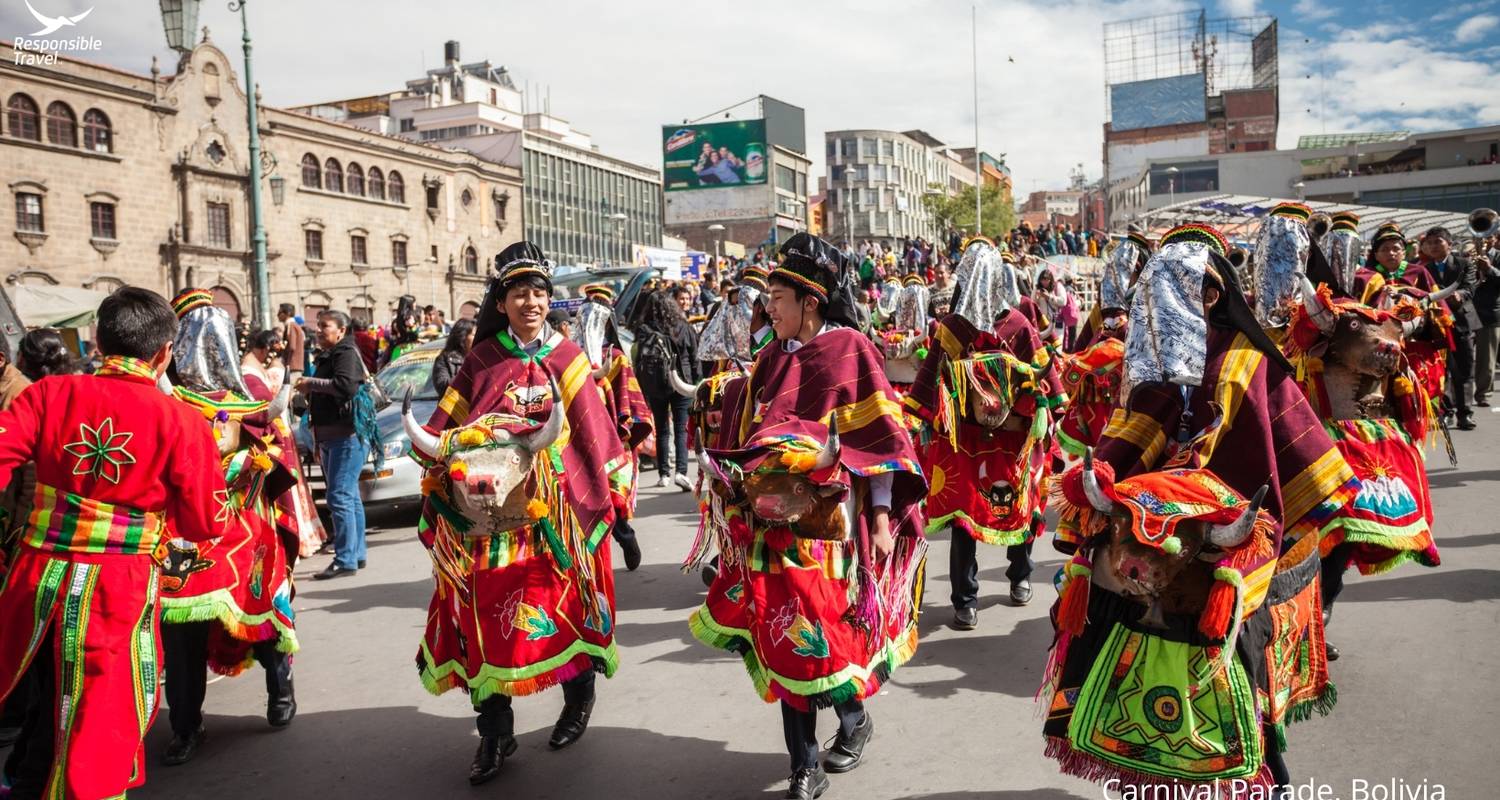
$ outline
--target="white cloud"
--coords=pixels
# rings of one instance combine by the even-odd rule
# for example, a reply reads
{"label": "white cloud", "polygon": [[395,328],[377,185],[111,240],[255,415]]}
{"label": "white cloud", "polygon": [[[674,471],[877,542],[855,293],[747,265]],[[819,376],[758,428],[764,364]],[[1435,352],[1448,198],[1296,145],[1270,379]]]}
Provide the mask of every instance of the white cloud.
{"label": "white cloud", "polygon": [[1293,8],[1294,13],[1299,19],[1311,21],[1329,19],[1339,12],[1338,8],[1325,0],[1297,0]]}
{"label": "white cloud", "polygon": [[1233,17],[1253,16],[1259,13],[1258,0],[1220,0],[1218,7],[1221,13],[1226,16]]}
{"label": "white cloud", "polygon": [[1454,38],[1458,43],[1464,44],[1476,42],[1482,38],[1490,31],[1500,24],[1500,17],[1493,15],[1480,15],[1468,19],[1463,22],[1455,29]]}

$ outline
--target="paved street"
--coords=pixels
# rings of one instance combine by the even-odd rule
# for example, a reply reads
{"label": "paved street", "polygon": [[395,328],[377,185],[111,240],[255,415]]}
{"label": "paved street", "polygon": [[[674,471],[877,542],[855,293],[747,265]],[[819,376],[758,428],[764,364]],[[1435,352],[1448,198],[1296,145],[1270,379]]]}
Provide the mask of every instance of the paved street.
{"label": "paved street", "polygon": [[[512,798],[728,798],[780,796],[787,768],[777,710],[757,700],[739,662],[691,641],[685,621],[703,594],[698,578],[677,572],[697,521],[690,495],[652,488],[642,492],[638,525],[646,558],[638,573],[617,573],[621,669],[613,681],[601,682],[596,713],[586,739],[566,752],[551,753],[544,743],[563,701],[558,690],[516,702],[519,751],[492,784],[470,790],[464,777],[477,739],[464,695],[428,696],[419,683],[412,663],[431,587],[425,555],[405,514],[372,516],[369,570],[328,585],[304,579],[327,561],[318,557],[300,567],[299,629],[304,649],[295,662],[300,713],[290,730],[275,733],[264,724],[260,672],[211,685],[207,707],[209,740],[197,761],[180,768],[156,767],[154,758],[169,738],[164,714],[147,740],[153,760],[143,798],[507,797]],[[1493,798],[1492,745],[1500,737],[1497,624],[1500,620],[1500,502],[1500,414],[1485,414],[1478,432],[1456,434],[1462,464],[1456,471],[1436,456],[1433,471],[1443,566],[1429,571],[1411,565],[1383,578],[1351,578],[1330,633],[1345,657],[1331,666],[1340,696],[1335,715],[1292,727],[1290,762],[1296,779],[1329,783],[1334,797],[1357,798],[1350,781],[1443,783],[1448,798]],[[964,634],[948,628],[947,541],[932,544],[920,651],[870,706],[878,727],[864,767],[834,778],[830,798],[1025,798],[1032,800],[1100,797],[1092,784],[1061,776],[1043,755],[1034,700],[1051,633],[1047,616],[1058,559],[1042,546],[1035,601],[1023,610],[1002,603],[1004,559],[998,549],[981,550],[985,593],[978,630]]]}

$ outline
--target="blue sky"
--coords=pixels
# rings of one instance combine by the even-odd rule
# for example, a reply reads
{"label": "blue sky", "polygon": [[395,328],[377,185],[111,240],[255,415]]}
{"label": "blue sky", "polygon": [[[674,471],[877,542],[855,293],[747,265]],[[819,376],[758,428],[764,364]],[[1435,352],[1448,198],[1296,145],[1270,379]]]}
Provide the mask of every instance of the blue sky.
{"label": "blue sky", "polygon": [[[974,141],[969,3],[962,0],[728,0],[597,2],[590,0],[441,0],[416,6],[405,0],[250,0],[257,73],[267,104],[286,106],[395,90],[440,62],[443,40],[460,38],[465,62],[487,59],[510,68],[519,85],[530,80],[536,100],[550,88],[553,112],[590,134],[605,152],[659,167],[659,127],[765,93],[807,108],[809,150],[821,174],[823,131],[855,128],[924,129],[944,141],[966,147]],[[1298,134],[1376,129],[1435,130],[1500,122],[1500,0],[1452,3],[1333,0],[1232,0],[1207,4],[1210,15],[1274,14],[1280,19],[1281,147],[1294,146]],[[982,0],[979,4],[980,146],[1008,157],[1019,193],[1063,186],[1078,163],[1091,178],[1100,175],[1104,112],[1103,23],[1200,7],[1180,0]],[[28,0],[45,15],[91,13],[73,32],[100,37],[105,47],[94,59],[145,74],[155,54],[169,74],[176,58],[165,48],[157,4],[151,0]],[[201,11],[215,41],[238,61],[239,24],[220,0],[209,0]],[[29,34],[37,27],[23,0],[0,0],[0,39]]]}

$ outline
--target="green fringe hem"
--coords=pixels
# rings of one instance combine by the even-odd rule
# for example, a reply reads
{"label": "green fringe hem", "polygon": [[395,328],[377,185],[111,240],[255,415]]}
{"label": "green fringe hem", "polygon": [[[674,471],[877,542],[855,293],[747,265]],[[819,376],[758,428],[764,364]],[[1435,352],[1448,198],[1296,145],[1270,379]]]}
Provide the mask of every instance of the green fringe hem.
{"label": "green fringe hem", "polygon": [[1321,716],[1328,716],[1333,710],[1337,703],[1337,689],[1330,681],[1325,688],[1324,692],[1318,697],[1295,704],[1286,711],[1285,723],[1303,722],[1313,718],[1314,714]]}
{"label": "green fringe hem", "polygon": [[[421,682],[429,694],[440,695],[459,688],[470,695],[471,702],[476,705],[495,695],[524,696],[537,693],[591,670],[612,678],[619,666],[618,650],[612,641],[606,648],[579,641],[560,654],[543,662],[525,667],[505,670],[486,664],[480,668],[480,675],[470,678],[464,674],[464,665],[454,660],[435,665],[425,640],[421,645],[416,664]],[[577,662],[580,655],[588,656],[588,663]],[[499,673],[513,673],[514,677],[501,677]]]}
{"label": "green fringe hem", "polygon": [[869,664],[862,667],[853,665],[834,675],[810,681],[800,681],[780,676],[763,664],[755,653],[747,631],[723,627],[713,620],[706,606],[701,606],[688,620],[690,632],[700,642],[710,647],[735,653],[741,656],[757,694],[768,703],[780,700],[776,687],[786,693],[806,698],[813,708],[825,708],[865,696],[861,692],[873,681],[877,685],[884,684],[896,669],[910,660],[918,645],[915,620],[909,627],[907,633],[881,650]]}
{"label": "green fringe hem", "polygon": [[252,644],[277,638],[277,651],[289,654],[297,653],[300,648],[294,628],[285,624],[274,609],[260,615],[249,615],[240,608],[227,589],[218,589],[208,594],[185,598],[162,597],[162,624],[175,624],[210,621],[218,622],[232,637]]}
{"label": "green fringe hem", "polygon": [[976,524],[964,511],[956,511],[944,516],[929,519],[925,534],[930,536],[941,533],[951,527],[959,534],[972,536],[971,530],[980,534],[977,540],[985,544],[995,546],[1010,546],[1023,544],[1029,539],[1038,515],[1033,515],[1033,519],[1024,527],[1008,531],[991,529]]}

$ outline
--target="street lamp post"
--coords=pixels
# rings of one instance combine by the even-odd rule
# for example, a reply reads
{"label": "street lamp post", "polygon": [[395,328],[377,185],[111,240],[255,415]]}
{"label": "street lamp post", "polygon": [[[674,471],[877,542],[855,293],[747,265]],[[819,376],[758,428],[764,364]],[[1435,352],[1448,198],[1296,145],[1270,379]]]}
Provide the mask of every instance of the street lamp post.
{"label": "street lamp post", "polygon": [[1179,168],[1170,165],[1165,171],[1169,176],[1169,207],[1175,205],[1175,181],[1176,175],[1180,172]]}
{"label": "street lamp post", "polygon": [[617,246],[620,248],[617,254],[617,263],[624,263],[625,259],[624,254],[624,229],[628,216],[622,212],[619,212],[609,215],[609,219],[615,223]]}
{"label": "street lamp post", "polygon": [[721,251],[721,245],[723,233],[725,226],[719,223],[714,223],[706,227],[708,231],[714,234],[715,247],[714,252],[715,259],[714,264],[714,269],[717,273],[720,269]]}
{"label": "street lamp post", "polygon": [[[231,12],[239,12],[241,18],[247,104],[248,150],[250,165],[250,211],[252,228],[253,276],[255,295],[255,319],[261,329],[270,329],[272,322],[261,187],[262,172],[260,140],[258,126],[258,99],[252,71],[252,43],[248,28],[247,0],[230,0],[228,7]],[[189,53],[193,49],[191,41],[199,15],[202,0],[158,0],[168,46],[180,53]]]}

